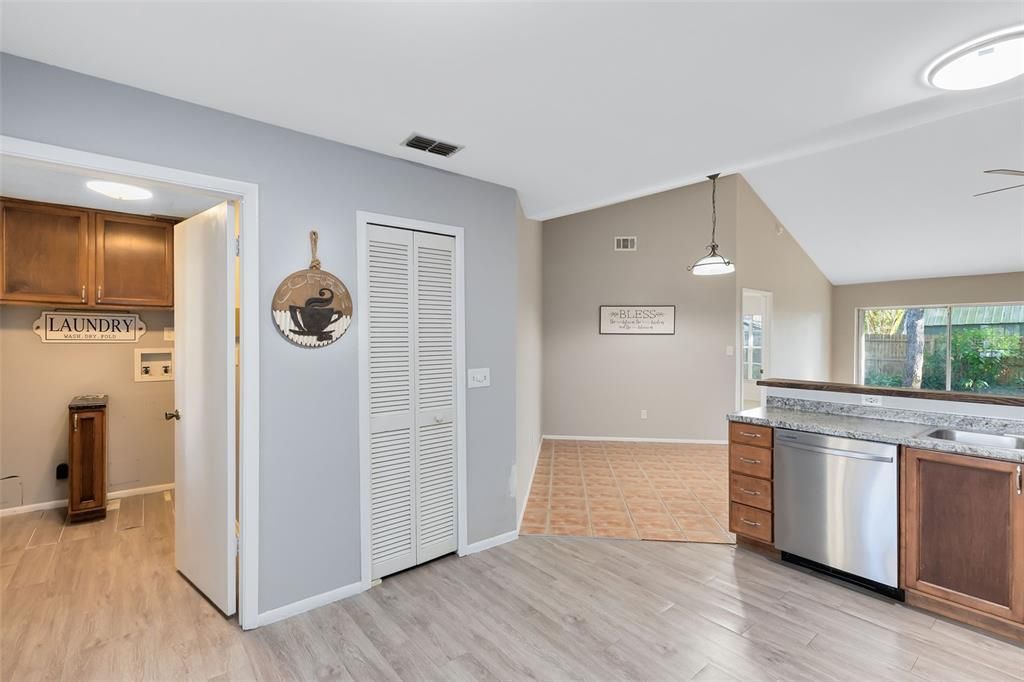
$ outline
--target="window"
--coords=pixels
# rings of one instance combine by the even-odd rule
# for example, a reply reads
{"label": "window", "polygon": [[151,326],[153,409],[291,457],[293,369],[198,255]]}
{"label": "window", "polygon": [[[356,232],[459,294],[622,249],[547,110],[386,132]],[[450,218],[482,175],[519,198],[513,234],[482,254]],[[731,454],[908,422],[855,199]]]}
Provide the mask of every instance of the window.
{"label": "window", "polygon": [[743,356],[743,378],[747,381],[756,381],[761,379],[763,374],[763,319],[761,314],[745,314],[743,318],[743,344],[742,348]]}
{"label": "window", "polygon": [[1024,305],[1018,304],[881,308],[859,310],[859,380],[863,385],[902,387],[969,392],[1024,395]]}

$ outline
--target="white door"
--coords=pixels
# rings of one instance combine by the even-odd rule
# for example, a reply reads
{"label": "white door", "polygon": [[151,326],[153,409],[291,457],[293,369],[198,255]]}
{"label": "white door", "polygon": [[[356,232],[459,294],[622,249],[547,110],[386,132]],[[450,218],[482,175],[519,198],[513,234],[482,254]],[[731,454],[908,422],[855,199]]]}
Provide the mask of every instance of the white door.
{"label": "white door", "polygon": [[372,225],[368,229],[368,281],[370,457],[370,515],[371,577],[375,579],[457,550],[456,503],[454,238]]}
{"label": "white door", "polygon": [[174,226],[175,404],[179,417],[175,423],[175,567],[225,615],[236,612],[235,527],[235,344],[234,339],[235,275],[234,205],[225,202]]}
{"label": "white door", "polygon": [[743,303],[741,329],[742,336],[741,353],[742,395],[744,409],[761,405],[761,391],[756,382],[766,377],[767,368],[769,336],[770,293],[744,289],[742,299]]}

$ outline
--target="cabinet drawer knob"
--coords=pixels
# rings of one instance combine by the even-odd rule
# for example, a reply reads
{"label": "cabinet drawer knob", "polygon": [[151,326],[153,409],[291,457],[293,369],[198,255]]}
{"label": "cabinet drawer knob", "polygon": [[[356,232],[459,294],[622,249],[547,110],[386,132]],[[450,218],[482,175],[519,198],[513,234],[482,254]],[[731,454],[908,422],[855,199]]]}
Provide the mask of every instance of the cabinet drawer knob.
{"label": "cabinet drawer knob", "polygon": [[741,457],[738,458],[742,463],[757,465],[755,464],[760,464],[763,462],[759,459],[752,459]]}
{"label": "cabinet drawer knob", "polygon": [[749,490],[744,488],[740,488],[741,492],[742,492],[749,495],[757,496],[761,495],[761,491],[757,491]]}
{"label": "cabinet drawer knob", "polygon": [[749,432],[742,431],[738,431],[739,435],[750,438],[760,438],[762,434]]}
{"label": "cabinet drawer knob", "polygon": [[756,527],[760,527],[761,523],[748,520],[744,518],[741,518],[740,521],[745,524],[751,526]]}

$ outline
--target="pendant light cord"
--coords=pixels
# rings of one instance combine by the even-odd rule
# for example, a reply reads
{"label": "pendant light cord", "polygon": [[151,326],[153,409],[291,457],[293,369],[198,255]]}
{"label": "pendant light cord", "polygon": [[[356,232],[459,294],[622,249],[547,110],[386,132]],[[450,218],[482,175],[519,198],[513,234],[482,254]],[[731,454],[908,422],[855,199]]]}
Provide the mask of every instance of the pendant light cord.
{"label": "pendant light cord", "polygon": [[716,238],[717,216],[716,200],[717,188],[717,179],[720,175],[718,173],[708,176],[712,181],[713,185],[712,190],[712,245],[717,245]]}

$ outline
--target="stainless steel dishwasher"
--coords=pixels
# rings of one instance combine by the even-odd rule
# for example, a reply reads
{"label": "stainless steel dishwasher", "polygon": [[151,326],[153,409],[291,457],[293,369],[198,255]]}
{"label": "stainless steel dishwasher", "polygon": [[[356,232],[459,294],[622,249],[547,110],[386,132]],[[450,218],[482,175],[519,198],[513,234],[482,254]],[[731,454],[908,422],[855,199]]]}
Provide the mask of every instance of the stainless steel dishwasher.
{"label": "stainless steel dishwasher", "polygon": [[774,456],[774,488],[775,544],[783,559],[836,575],[899,599],[904,597],[898,587],[898,446],[776,428]]}

